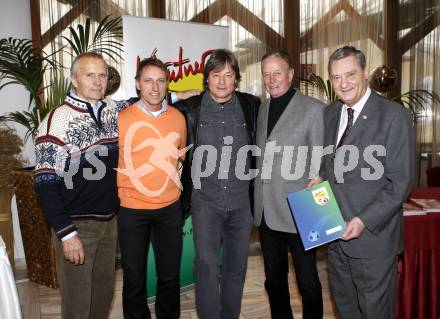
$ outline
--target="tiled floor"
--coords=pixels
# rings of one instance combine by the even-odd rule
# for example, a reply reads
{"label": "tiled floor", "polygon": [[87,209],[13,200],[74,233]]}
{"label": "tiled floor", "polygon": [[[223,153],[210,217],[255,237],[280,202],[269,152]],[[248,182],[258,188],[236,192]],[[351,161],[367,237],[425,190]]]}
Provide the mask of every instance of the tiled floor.
{"label": "tiled floor", "polygon": [[[268,302],[264,289],[264,276],[263,261],[259,252],[259,248],[258,244],[254,244],[250,249],[251,253],[248,259],[249,263],[244,290],[244,294],[242,302],[242,309],[240,319],[245,319],[270,318],[270,314]],[[28,281],[25,281],[17,284],[24,319],[31,319],[42,318],[49,319],[61,318],[60,313],[60,296],[58,290],[39,285]],[[324,318],[328,319],[335,318],[333,306],[330,299],[327,276],[327,265],[325,249],[318,250],[318,268],[321,281],[323,287],[324,307]],[[194,289],[189,289],[181,294],[181,319],[196,319],[197,317],[195,308]],[[110,318],[122,318],[122,303],[121,299],[122,285],[122,271],[118,268],[114,299]],[[291,295],[291,302],[295,318],[302,318],[301,307],[301,302],[296,288],[296,284],[293,272],[289,273],[289,283]],[[20,278],[20,270],[16,276]],[[153,311],[154,307],[149,307]]]}

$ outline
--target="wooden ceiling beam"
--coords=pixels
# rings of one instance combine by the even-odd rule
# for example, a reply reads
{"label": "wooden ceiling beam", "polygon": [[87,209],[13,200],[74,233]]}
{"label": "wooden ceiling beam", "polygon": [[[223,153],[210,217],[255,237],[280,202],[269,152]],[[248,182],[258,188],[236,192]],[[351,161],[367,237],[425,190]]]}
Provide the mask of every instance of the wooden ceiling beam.
{"label": "wooden ceiling beam", "polygon": [[124,9],[119,6],[112,1],[110,0],[95,0],[95,1],[99,2],[100,10],[103,15],[100,19],[95,21],[100,22],[104,16],[110,15],[114,17],[120,17],[120,16],[128,14],[128,12]]}
{"label": "wooden ceiling beam", "polygon": [[[368,35],[364,34],[355,33],[344,39],[341,38],[325,36],[323,39],[320,39],[313,37],[308,44],[307,48],[301,48],[300,52],[306,52],[312,50],[316,50],[329,47],[338,47],[346,45],[348,43],[352,43],[360,40],[369,39]],[[342,30],[352,27],[351,21],[347,21],[339,23],[333,22],[325,26],[324,34],[337,34]]]}
{"label": "wooden ceiling beam", "polygon": [[106,15],[110,14],[113,16],[120,16],[126,14],[126,11],[114,3],[110,0],[65,0],[66,3],[73,5],[70,11],[68,12],[62,17],[48,30],[41,36],[41,44],[43,48],[52,41],[77,18],[82,14],[84,14],[93,20],[99,22],[102,18],[102,12],[104,11]]}
{"label": "wooden ceiling beam", "polygon": [[194,22],[210,24],[213,24],[219,20],[224,16],[227,14],[227,5],[226,0],[217,0],[211,4],[203,10],[197,14],[189,21]]}
{"label": "wooden ceiling beam", "polygon": [[47,31],[42,35],[42,39],[41,44],[43,48],[52,41],[67,27],[86,10],[91,4],[95,0],[79,0],[77,4],[73,6],[69,12],[68,12],[62,17]]}
{"label": "wooden ceiling beam", "polygon": [[383,40],[379,38],[380,32],[375,24],[368,22],[370,22],[367,15],[360,15],[354,8],[347,0],[341,0],[341,4],[342,8],[346,13],[352,20],[354,25],[358,25],[360,29],[361,28],[367,28],[368,37],[381,49],[384,50],[384,45]]}
{"label": "wooden ceiling beam", "polygon": [[402,55],[416,44],[425,37],[440,24],[440,9],[439,8],[417,25],[407,34],[401,39],[399,41],[399,54]]}
{"label": "wooden ceiling beam", "polygon": [[235,0],[217,0],[192,18],[190,21],[195,22],[213,24],[226,15],[227,15],[236,22],[261,41],[265,43],[270,47],[276,49],[283,45],[283,37],[272,29],[263,21],[251,12],[245,7]]}
{"label": "wooden ceiling beam", "polygon": [[338,3],[331,7],[327,13],[323,15],[320,19],[313,24],[313,26],[300,37],[300,47],[301,52],[307,51],[309,47],[309,43],[310,43],[315,34],[317,34],[319,29],[321,25],[325,25],[329,24],[334,17],[342,10],[342,5],[340,0]]}
{"label": "wooden ceiling beam", "polygon": [[264,43],[268,46],[273,49],[281,48],[284,42],[284,38],[267,25],[267,24],[242,5],[236,0],[227,0],[227,13],[229,17],[230,17],[258,39]]}

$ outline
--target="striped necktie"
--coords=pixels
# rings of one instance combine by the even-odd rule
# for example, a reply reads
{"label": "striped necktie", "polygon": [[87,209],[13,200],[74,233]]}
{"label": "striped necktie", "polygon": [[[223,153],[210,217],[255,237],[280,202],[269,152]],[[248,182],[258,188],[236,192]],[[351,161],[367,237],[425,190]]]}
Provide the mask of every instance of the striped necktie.
{"label": "striped necktie", "polygon": [[354,114],[354,110],[350,107],[351,108],[347,108],[348,118],[347,125],[345,129],[337,146],[338,149],[341,145],[342,145],[345,138],[346,138],[350,131],[353,124]]}

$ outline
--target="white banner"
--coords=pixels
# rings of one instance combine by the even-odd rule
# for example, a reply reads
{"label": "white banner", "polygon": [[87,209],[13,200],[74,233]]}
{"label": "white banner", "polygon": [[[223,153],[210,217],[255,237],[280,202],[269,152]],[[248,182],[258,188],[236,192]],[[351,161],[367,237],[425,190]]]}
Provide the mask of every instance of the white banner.
{"label": "white banner", "polygon": [[180,22],[160,19],[123,16],[124,61],[125,68],[123,76],[126,96],[136,96],[135,83],[134,79],[138,62],[147,57],[155,56],[167,65],[170,79],[169,90],[178,91],[203,88],[203,71],[204,65],[212,50],[220,48],[228,48],[229,38],[229,28],[198,23]]}

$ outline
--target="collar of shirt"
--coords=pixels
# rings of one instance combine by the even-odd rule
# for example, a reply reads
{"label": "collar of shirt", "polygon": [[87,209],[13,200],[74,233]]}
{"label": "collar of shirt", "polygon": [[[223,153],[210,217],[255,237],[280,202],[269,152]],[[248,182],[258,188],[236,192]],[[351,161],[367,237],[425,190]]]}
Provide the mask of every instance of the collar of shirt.
{"label": "collar of shirt", "polygon": [[75,90],[71,90],[70,92],[70,96],[74,98],[82,101],[85,102],[89,103],[92,107],[94,114],[96,118],[98,117],[98,113],[99,109],[103,103],[102,101],[99,101],[95,104],[90,103],[90,102],[83,99],[77,95]]}
{"label": "collar of shirt", "polygon": [[167,111],[167,101],[164,99],[162,102],[162,106],[160,110],[158,111],[150,111],[143,101],[141,100],[140,99],[138,104],[137,104],[139,108],[140,109],[147,114],[151,116],[156,118],[160,117],[163,113]]}
{"label": "collar of shirt", "polygon": [[206,105],[209,112],[220,112],[220,111],[235,105],[237,97],[236,96],[235,92],[236,91],[232,92],[231,98],[227,101],[223,103],[219,103],[214,100],[209,92],[208,90],[206,95],[205,93],[202,99],[202,105]]}
{"label": "collar of shirt", "polygon": [[[371,90],[368,86],[367,89],[365,93],[361,99],[351,107],[354,111],[353,116],[353,126],[356,121],[367,101],[371,93]],[[350,108],[345,104],[344,103],[342,109],[341,107],[340,119],[337,142],[338,143],[344,132],[347,125],[348,119],[347,109]]]}

